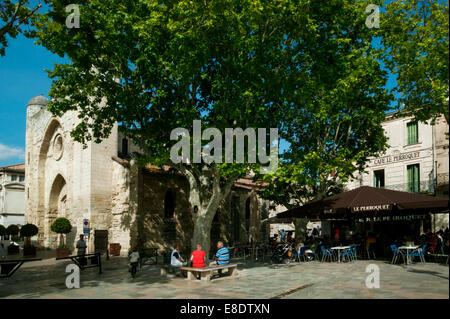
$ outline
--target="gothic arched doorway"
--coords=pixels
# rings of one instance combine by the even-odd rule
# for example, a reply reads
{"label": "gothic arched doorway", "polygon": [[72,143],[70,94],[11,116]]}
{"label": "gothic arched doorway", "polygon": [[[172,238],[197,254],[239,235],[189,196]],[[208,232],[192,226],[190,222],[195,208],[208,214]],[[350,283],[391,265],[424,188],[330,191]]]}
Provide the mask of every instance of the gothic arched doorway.
{"label": "gothic arched doorway", "polygon": [[[67,194],[66,181],[62,175],[58,174],[54,179],[51,188],[49,198],[47,214],[47,226],[46,228],[47,234],[46,238],[50,239],[49,245],[53,246],[57,245],[57,235],[51,232],[50,226],[56,218],[61,217],[68,217],[68,208],[67,201],[68,199]],[[73,235],[68,234],[66,238],[66,242],[68,245],[73,242]]]}

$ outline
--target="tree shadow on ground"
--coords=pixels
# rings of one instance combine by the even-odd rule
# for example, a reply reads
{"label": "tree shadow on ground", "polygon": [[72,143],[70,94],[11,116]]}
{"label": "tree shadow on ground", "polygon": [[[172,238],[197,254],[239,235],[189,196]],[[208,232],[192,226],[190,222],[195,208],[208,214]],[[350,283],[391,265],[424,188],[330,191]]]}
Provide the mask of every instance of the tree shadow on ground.
{"label": "tree shadow on ground", "polygon": [[[66,286],[66,278],[70,273],[66,272],[66,266],[73,263],[70,261],[64,262],[55,262],[55,264],[40,265],[35,267],[30,267],[19,269],[11,278],[5,278],[0,281],[0,298],[4,298],[17,296],[17,298],[41,298],[46,295],[62,294],[68,290]],[[155,284],[166,284],[177,278],[167,278],[161,276],[159,267],[148,265],[138,270],[137,276],[133,279],[128,271],[128,258],[124,257],[112,257],[116,259],[112,262],[102,258],[102,273],[98,274],[98,268],[91,268],[80,270],[80,287],[100,287],[106,284],[110,285],[119,284],[127,284],[143,286]],[[123,271],[118,273],[118,269]]]}
{"label": "tree shadow on ground", "polygon": [[426,270],[412,269],[408,269],[408,272],[419,273],[423,274],[427,274],[441,278],[449,280],[449,277],[447,276],[445,276],[438,272],[434,271]]}

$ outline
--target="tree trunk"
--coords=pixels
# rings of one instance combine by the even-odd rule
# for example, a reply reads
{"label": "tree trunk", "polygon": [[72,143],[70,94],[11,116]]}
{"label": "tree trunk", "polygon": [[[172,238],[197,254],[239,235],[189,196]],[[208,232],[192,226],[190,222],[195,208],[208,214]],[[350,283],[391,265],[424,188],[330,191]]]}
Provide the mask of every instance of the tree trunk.
{"label": "tree trunk", "polygon": [[308,223],[309,220],[306,218],[296,218],[294,219],[295,233],[295,238],[297,243],[300,239],[302,241],[306,239],[306,227]]}
{"label": "tree trunk", "polygon": [[191,244],[191,250],[196,249],[196,246],[199,242],[204,250],[208,261],[209,260],[210,244],[210,235],[212,222],[212,218],[208,218],[207,215],[208,215],[206,210],[200,210],[199,208],[198,215],[194,220],[194,230],[192,239]]}
{"label": "tree trunk", "polygon": [[191,250],[195,249],[197,243],[200,243],[206,254],[207,259],[209,259],[210,243],[210,233],[213,219],[222,200],[227,197],[236,178],[230,178],[221,186],[219,173],[217,171],[217,167],[210,167],[214,174],[199,175],[197,179],[195,174],[184,166],[177,166],[178,170],[187,178],[190,187],[189,194],[189,202],[192,208],[197,207],[198,209],[196,214],[193,210],[192,215],[194,223],[194,231],[191,243]]}

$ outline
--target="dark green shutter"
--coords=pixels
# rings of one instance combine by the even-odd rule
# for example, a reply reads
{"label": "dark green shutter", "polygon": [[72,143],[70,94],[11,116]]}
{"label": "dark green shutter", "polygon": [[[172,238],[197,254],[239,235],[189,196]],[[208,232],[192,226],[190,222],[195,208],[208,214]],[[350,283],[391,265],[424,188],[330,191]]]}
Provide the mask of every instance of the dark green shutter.
{"label": "dark green shutter", "polygon": [[413,144],[418,143],[418,126],[417,122],[411,122],[407,124],[407,144]]}
{"label": "dark green shutter", "polygon": [[413,165],[409,165],[407,168],[407,191],[410,192],[419,192],[420,179],[419,178],[419,164],[415,164]]}

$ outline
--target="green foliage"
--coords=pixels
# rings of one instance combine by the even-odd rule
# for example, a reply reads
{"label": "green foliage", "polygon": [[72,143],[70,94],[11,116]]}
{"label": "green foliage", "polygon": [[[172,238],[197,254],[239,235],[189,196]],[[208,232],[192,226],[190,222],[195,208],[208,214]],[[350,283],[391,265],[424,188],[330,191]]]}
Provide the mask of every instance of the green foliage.
{"label": "green foliage", "polygon": [[[29,6],[29,0],[10,1],[11,0],[0,0],[0,56],[5,56],[5,49],[8,44],[8,38],[16,38],[18,34],[23,32],[23,26],[28,25],[36,18],[39,9],[42,5],[41,1],[36,5]],[[24,32],[26,36],[29,33]]]}
{"label": "green foliage", "polygon": [[2,225],[0,225],[0,236],[6,235],[7,233],[6,232],[6,228]]}
{"label": "green foliage", "polygon": [[6,233],[7,235],[16,236],[19,234],[19,227],[16,225],[9,225],[6,229]]}
{"label": "green foliage", "polygon": [[63,248],[67,248],[69,247],[65,244],[59,244],[57,248],[59,249]]}
{"label": "green foliage", "polygon": [[70,222],[67,218],[61,217],[60,218],[56,218],[55,220],[51,225],[51,231],[52,231],[59,234],[67,234],[71,232],[72,228],[72,226]]}
{"label": "green foliage", "polygon": [[[176,142],[169,139],[173,128],[182,127],[192,132],[192,120],[202,120],[202,129],[217,128],[223,133],[226,128],[278,128],[281,136],[291,145],[284,155],[277,174],[270,176],[256,176],[271,182],[266,195],[277,200],[284,196],[283,201],[316,193],[321,196],[335,189],[356,170],[360,169],[368,156],[383,150],[386,142],[380,124],[392,98],[383,87],[386,83],[386,72],[382,71],[372,44],[375,32],[365,26],[367,1],[349,0],[312,1],[276,0],[159,1],[155,0],[79,0],[81,16],[80,28],[67,29],[66,23],[65,1],[49,1],[52,10],[36,23],[38,43],[55,53],[69,58],[70,63],[57,65],[48,73],[52,80],[50,111],[59,116],[70,110],[77,111],[81,120],[71,133],[75,140],[84,143],[91,141],[99,142],[109,135],[116,122],[120,122],[120,130],[138,144],[144,154],[137,159],[140,164],[171,165],[187,176],[191,184],[191,206],[209,207],[210,201],[222,200],[220,196],[212,196],[216,191],[215,180],[219,179],[223,191],[236,179],[258,169],[258,164],[195,164],[175,165],[169,160],[170,148]],[[196,198],[193,185],[198,185],[200,195]]]}
{"label": "green foliage", "polygon": [[23,226],[22,226],[20,230],[20,233],[22,237],[32,237],[38,234],[38,227],[33,224],[27,224]]}
{"label": "green foliage", "polygon": [[391,1],[386,6],[386,12],[381,15],[379,33],[384,47],[379,53],[389,70],[397,76],[397,84],[396,91],[401,94],[399,102],[404,104],[402,115],[412,115],[419,121],[433,120],[444,114],[448,124],[449,120],[448,98],[449,94],[449,8],[448,1],[418,0],[410,0],[408,1]]}
{"label": "green foliage", "polygon": [[306,57],[303,65],[306,69],[289,74],[293,77],[286,83],[285,102],[289,106],[272,115],[284,123],[280,131],[280,136],[290,144],[289,149],[281,156],[281,163],[276,174],[256,177],[261,178],[269,184],[261,193],[264,198],[272,200],[276,204],[281,204],[290,207],[299,205],[309,201],[317,200],[341,191],[344,183],[356,172],[362,170],[369,156],[373,156],[386,149],[386,139],[381,125],[393,96],[384,88],[388,74],[381,69],[373,43],[374,32],[364,25],[365,16],[361,16],[367,3],[363,1],[343,2],[331,2],[329,6],[317,6],[314,11],[308,10],[308,17],[317,23],[316,28],[318,32],[316,38],[317,44],[309,43],[301,52]]}

